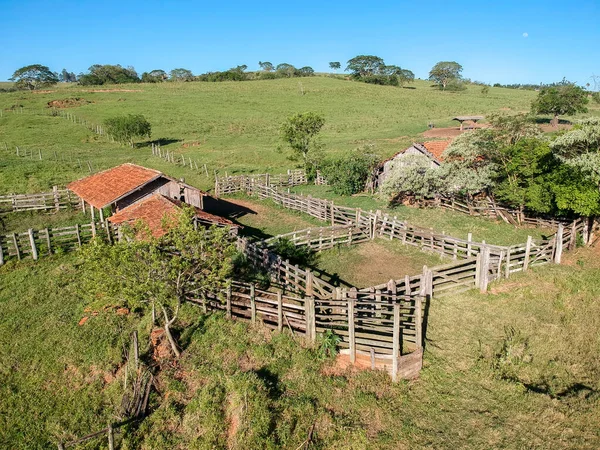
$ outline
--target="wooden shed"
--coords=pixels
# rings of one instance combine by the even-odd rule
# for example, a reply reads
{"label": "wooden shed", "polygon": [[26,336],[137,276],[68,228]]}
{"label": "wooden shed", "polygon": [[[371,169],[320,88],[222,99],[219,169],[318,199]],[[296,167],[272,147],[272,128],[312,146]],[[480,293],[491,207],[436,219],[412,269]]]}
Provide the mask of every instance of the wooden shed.
{"label": "wooden shed", "polygon": [[110,207],[113,214],[142,199],[157,193],[161,194],[170,199],[178,200],[203,210],[203,197],[208,194],[179,180],[170,177],[159,171],[132,164],[126,163],[70,183],[67,188],[80,197],[83,206],[89,205],[93,216],[95,209],[99,210],[101,215],[104,208]]}

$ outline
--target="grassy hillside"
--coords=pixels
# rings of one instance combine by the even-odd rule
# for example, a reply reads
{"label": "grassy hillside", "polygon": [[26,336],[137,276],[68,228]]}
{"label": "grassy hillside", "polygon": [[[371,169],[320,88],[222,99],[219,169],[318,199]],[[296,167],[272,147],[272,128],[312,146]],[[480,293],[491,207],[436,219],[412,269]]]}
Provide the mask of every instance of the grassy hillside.
{"label": "grassy hillside", "polygon": [[[42,189],[55,182],[62,183],[90,172],[85,161],[91,161],[95,170],[129,160],[164,169],[169,166],[172,172],[202,186],[210,185],[206,177],[194,176],[191,171],[163,164],[150,156],[147,148],[129,149],[97,137],[83,127],[58,117],[39,116],[49,101],[79,97],[91,102],[67,111],[97,124],[116,114],[143,113],[153,125],[153,139],[164,141],[163,149],[169,149],[207,164],[211,172],[216,169],[222,172],[274,171],[287,169],[293,165],[287,158],[288,152],[279,141],[278,128],[286,117],[295,112],[315,111],[325,115],[326,124],[322,132],[322,139],[327,153],[340,153],[367,143],[375,145],[375,150],[383,156],[399,151],[425,131],[430,120],[439,127],[451,125],[451,118],[458,114],[484,114],[498,110],[518,111],[527,110],[534,93],[493,87],[485,97],[477,86],[469,86],[467,90],[459,93],[443,92],[431,87],[428,82],[420,81],[405,89],[372,85],[323,77],[286,79],[250,82],[141,84],[94,88],[61,85],[48,91],[7,93],[0,94],[0,109],[4,110],[0,122],[0,148],[4,170],[10,166],[9,177],[0,181],[0,191]],[[13,157],[15,146],[35,151],[42,150],[45,161],[39,162]],[[299,82],[303,87],[306,95],[300,95]],[[83,161],[83,168],[79,169],[78,160]],[[59,161],[53,163],[55,151]],[[10,112],[11,107],[23,114]]]}
{"label": "grassy hillside", "polygon": [[[596,255],[583,252],[570,258],[573,265],[543,267],[492,285],[490,294],[482,295],[475,291],[432,301],[427,320],[425,366],[418,381],[392,384],[387,373],[343,371],[317,348],[303,348],[300,337],[275,333],[216,315],[204,316],[196,306],[188,306],[183,313],[182,327],[178,332],[184,351],[179,365],[164,368],[157,381],[158,393],[151,394],[151,415],[140,425],[126,426],[116,439],[123,449],[299,448],[314,425],[313,448],[331,449],[466,448],[597,448],[600,444],[600,365],[597,356],[600,351],[600,304],[596,301],[600,277]],[[56,439],[68,440],[106,426],[108,420],[117,420],[123,387],[122,347],[128,343],[130,330],[139,329],[143,359],[148,359],[149,324],[134,313],[119,316],[113,308],[93,314],[77,296],[77,280],[82,276],[75,257],[61,256],[30,265],[4,266],[0,271],[0,447],[18,449],[55,448]],[[86,448],[100,448],[97,440]],[[79,326],[82,317],[90,318]]]}

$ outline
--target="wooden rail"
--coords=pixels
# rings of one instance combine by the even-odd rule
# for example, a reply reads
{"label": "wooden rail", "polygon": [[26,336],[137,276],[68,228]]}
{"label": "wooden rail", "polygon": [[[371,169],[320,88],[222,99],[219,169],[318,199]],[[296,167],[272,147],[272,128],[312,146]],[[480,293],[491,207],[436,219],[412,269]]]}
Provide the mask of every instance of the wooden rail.
{"label": "wooden rail", "polygon": [[81,207],[79,198],[66,189],[61,189],[54,185],[52,192],[45,192],[34,194],[12,194],[0,196],[0,213],[5,213],[23,211],[43,211],[67,209]]}
{"label": "wooden rail", "polygon": [[256,185],[262,185],[271,187],[291,187],[299,185],[307,184],[307,177],[303,170],[288,170],[286,174],[271,175],[267,173],[263,174],[239,175],[221,177],[215,176],[215,196],[219,196],[223,195],[232,194],[239,192],[244,192]]}
{"label": "wooden rail", "polygon": [[112,243],[117,233],[115,226],[106,220],[105,222],[93,222],[86,224],[38,230],[30,229],[26,232],[9,234],[0,236],[0,266],[12,259],[20,260],[29,257],[35,260],[42,256],[62,252],[71,251],[77,249],[97,236]]}

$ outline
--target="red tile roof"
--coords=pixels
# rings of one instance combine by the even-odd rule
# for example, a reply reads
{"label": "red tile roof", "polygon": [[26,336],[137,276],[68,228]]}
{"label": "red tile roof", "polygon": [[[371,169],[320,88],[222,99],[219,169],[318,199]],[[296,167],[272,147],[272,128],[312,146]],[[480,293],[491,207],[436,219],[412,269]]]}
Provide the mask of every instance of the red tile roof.
{"label": "red tile roof", "polygon": [[445,141],[432,141],[424,142],[423,145],[431,154],[435,156],[435,158],[442,161],[443,159],[442,155],[448,146],[452,141],[450,139]]}
{"label": "red tile roof", "polygon": [[[148,226],[154,237],[159,237],[165,234],[168,230],[163,228],[163,218],[173,218],[181,208],[182,202],[168,198],[160,194],[156,193],[141,200],[119,211],[108,219],[112,223],[117,224],[128,223],[132,223],[138,220],[144,221]],[[203,211],[196,207],[196,216],[200,221],[229,226],[238,227],[230,221],[222,217],[210,214]]]}
{"label": "red tile roof", "polygon": [[114,202],[128,193],[161,176],[162,172],[129,163],[121,165],[73,182],[66,187],[87,202],[97,208],[102,208]]}

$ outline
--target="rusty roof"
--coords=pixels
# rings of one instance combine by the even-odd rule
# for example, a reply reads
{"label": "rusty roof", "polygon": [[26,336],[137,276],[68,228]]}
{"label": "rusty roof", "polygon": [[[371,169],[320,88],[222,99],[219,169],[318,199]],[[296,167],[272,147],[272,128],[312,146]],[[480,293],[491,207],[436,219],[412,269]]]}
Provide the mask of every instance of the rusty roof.
{"label": "rusty roof", "polygon": [[[181,207],[184,203],[174,199],[170,199],[160,194],[156,193],[146,197],[119,211],[108,219],[112,223],[117,224],[128,223],[132,223],[138,220],[145,222],[154,237],[159,237],[165,234],[169,230],[163,229],[163,218],[173,218],[181,209]],[[225,218],[208,213],[198,208],[194,208],[196,217],[203,222],[220,225],[234,227],[239,226]]]}
{"label": "rusty roof", "polygon": [[68,184],[67,188],[88,203],[97,208],[102,208],[111,204],[130,192],[135,190],[158,178],[164,174],[159,171],[128,163],[121,165],[95,174]]}
{"label": "rusty roof", "polygon": [[422,144],[427,150],[430,153],[439,161],[443,161],[442,153],[443,153],[452,141],[450,140],[446,140],[444,141],[427,141]]}

